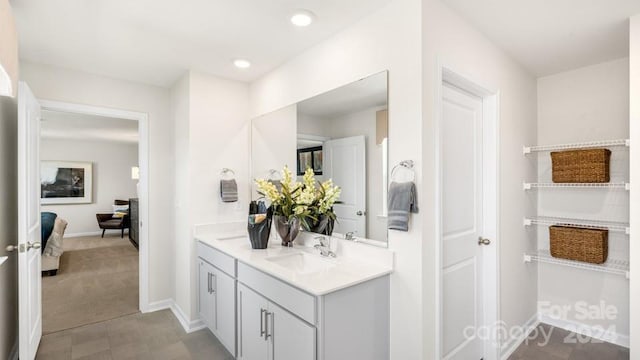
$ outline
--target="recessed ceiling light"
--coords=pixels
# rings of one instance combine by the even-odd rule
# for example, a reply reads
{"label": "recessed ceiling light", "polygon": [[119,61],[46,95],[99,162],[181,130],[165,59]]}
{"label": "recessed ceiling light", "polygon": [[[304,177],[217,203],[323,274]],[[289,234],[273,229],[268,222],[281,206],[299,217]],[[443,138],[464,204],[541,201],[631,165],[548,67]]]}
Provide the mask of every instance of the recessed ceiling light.
{"label": "recessed ceiling light", "polygon": [[237,59],[233,61],[233,64],[238,68],[245,69],[250,67],[251,65],[251,64],[248,60],[244,59]]}
{"label": "recessed ceiling light", "polygon": [[307,10],[297,10],[292,16],[290,20],[295,25],[300,27],[304,27],[309,25],[314,21],[315,17],[315,15],[311,12]]}

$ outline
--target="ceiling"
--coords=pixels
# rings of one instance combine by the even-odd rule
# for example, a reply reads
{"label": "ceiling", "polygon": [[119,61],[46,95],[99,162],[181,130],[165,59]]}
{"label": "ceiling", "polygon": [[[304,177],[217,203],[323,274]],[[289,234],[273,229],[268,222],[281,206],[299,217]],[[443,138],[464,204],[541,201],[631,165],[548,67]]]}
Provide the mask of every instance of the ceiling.
{"label": "ceiling", "polygon": [[544,76],[599,63],[628,56],[629,47],[628,18],[640,12],[640,0],[560,0],[556,1],[524,0],[442,0],[459,13],[481,31],[498,46],[506,51],[532,73],[538,76]]}
{"label": "ceiling", "polygon": [[93,141],[110,141],[134,144],[138,142],[138,122],[130,120],[89,115],[44,110],[42,111],[41,132],[41,137],[47,139],[69,139]]}
{"label": "ceiling", "polygon": [[[272,70],[289,59],[345,28],[381,7],[391,0],[209,0],[108,0],[98,1],[76,0],[11,0],[19,35],[21,60],[47,64],[167,87],[172,85],[188,68],[231,79],[249,82]],[[311,26],[300,28],[293,26],[289,19],[293,12],[301,8],[310,10],[318,17]],[[237,58],[247,58],[254,64],[248,69],[236,69],[231,62]]]}
{"label": "ceiling", "polygon": [[388,74],[385,70],[384,72],[379,73],[308,99],[298,103],[297,108],[298,113],[322,119],[330,120],[335,117],[374,107],[386,106],[388,97],[387,92],[387,78]]}

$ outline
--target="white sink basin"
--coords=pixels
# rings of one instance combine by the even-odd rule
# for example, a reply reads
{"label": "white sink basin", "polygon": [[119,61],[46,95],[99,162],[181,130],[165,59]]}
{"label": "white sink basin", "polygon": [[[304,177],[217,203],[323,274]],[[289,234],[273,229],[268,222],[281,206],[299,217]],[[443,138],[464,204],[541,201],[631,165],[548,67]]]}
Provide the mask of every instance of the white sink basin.
{"label": "white sink basin", "polygon": [[301,252],[299,253],[295,253],[270,257],[266,258],[266,260],[292,271],[301,274],[308,274],[325,271],[337,265],[336,263],[328,259],[324,259],[317,255],[313,255]]}

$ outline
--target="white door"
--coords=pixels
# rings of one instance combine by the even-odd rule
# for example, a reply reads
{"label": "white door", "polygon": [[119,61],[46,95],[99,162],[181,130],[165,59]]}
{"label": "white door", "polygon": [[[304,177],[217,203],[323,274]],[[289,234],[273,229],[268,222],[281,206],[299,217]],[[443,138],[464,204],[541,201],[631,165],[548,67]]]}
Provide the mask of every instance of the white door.
{"label": "white door", "polygon": [[238,285],[238,360],[267,360],[269,356],[269,349],[266,324],[266,319],[268,311],[268,301],[256,293],[242,285]]}
{"label": "white door", "polygon": [[35,358],[42,334],[41,272],[40,187],[39,135],[40,125],[40,105],[25,82],[20,82],[18,89],[18,217],[18,252],[19,310],[19,359],[30,360]]}
{"label": "white door", "polygon": [[315,331],[314,327],[297,318],[275,304],[269,302],[269,315],[268,319],[269,333],[269,338],[271,342],[271,360],[314,360],[316,351],[315,346],[316,342]]}
{"label": "white door", "polygon": [[478,242],[483,230],[482,137],[483,107],[481,99],[450,86],[444,85],[443,90],[441,135],[442,207],[442,242],[443,246],[442,271],[442,359],[479,360],[484,357],[484,342],[475,335],[475,329],[484,324],[483,307],[483,296],[482,250],[485,245]]}
{"label": "white door", "polygon": [[364,136],[351,137],[326,141],[323,145],[323,174],[325,178],[332,179],[336,185],[341,187],[341,195],[338,203],[334,205],[337,220],[334,231],[341,234],[354,231],[359,237],[366,237],[367,212],[366,201],[366,149]]}

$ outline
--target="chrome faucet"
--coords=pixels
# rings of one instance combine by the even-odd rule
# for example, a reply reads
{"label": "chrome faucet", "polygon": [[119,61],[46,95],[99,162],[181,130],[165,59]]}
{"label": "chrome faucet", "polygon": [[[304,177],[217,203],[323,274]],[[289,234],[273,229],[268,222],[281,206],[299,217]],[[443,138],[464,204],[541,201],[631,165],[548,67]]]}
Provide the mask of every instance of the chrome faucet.
{"label": "chrome faucet", "polygon": [[345,235],[345,240],[357,241],[356,240],[358,239],[355,237],[355,233],[357,233],[357,231],[352,231],[354,232],[347,232]]}
{"label": "chrome faucet", "polygon": [[318,236],[313,239],[318,240],[318,244],[314,245],[314,248],[319,250],[322,257],[336,257],[336,255],[332,250],[331,252],[329,242],[325,236]]}

